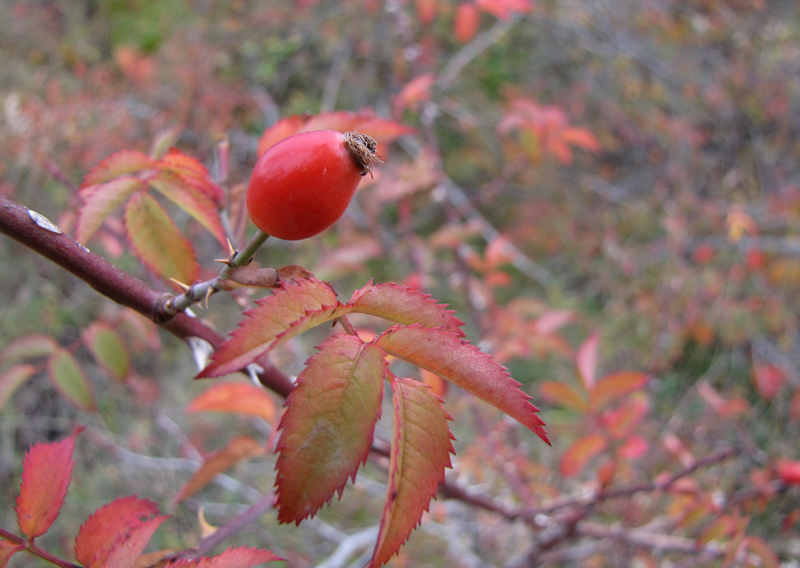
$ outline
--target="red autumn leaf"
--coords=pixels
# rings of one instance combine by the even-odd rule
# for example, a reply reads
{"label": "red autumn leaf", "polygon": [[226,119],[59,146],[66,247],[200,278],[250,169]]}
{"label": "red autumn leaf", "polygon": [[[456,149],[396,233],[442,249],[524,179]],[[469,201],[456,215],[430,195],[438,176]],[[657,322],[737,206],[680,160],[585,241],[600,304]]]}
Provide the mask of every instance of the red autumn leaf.
{"label": "red autumn leaf", "polygon": [[119,381],[124,381],[130,373],[130,355],[125,344],[117,332],[110,325],[100,322],[95,322],[82,332],[82,339],[87,347],[101,367],[113,378]]}
{"label": "red autumn leaf", "polygon": [[506,19],[513,13],[525,14],[531,12],[534,3],[530,0],[476,0],[474,4],[481,10],[491,14],[501,20]]}
{"label": "red autumn leaf", "polygon": [[380,530],[373,556],[368,568],[377,568],[387,562],[399,549],[420,521],[423,513],[429,509],[431,501],[445,477],[445,468],[451,467],[450,453],[454,453],[452,442],[454,438],[449,430],[447,421],[452,419],[442,407],[442,400],[431,391],[430,387],[414,380],[399,378],[392,381],[394,408],[394,422],[388,483],[385,503],[380,525]]}
{"label": "red autumn leaf", "polygon": [[581,345],[576,355],[576,364],[579,377],[586,391],[591,393],[595,385],[595,375],[597,364],[599,339],[599,335],[596,331]]}
{"label": "red autumn leaf", "polygon": [[780,460],[776,467],[778,478],[790,485],[800,485],[800,461],[792,460]]}
{"label": "red autumn leaf", "polygon": [[95,552],[89,565],[90,568],[132,568],[155,531],[168,516],[158,516],[123,529],[119,532],[111,543]]}
{"label": "red autumn leaf", "polygon": [[766,400],[773,400],[787,380],[784,372],[776,366],[769,364],[753,364],[752,377],[759,394]]}
{"label": "red autumn leaf", "polygon": [[268,149],[282,140],[300,131],[304,123],[308,120],[308,116],[296,115],[281,119],[271,127],[265,130],[259,141],[257,152],[259,157]]}
{"label": "red autumn leaf", "polygon": [[372,341],[387,353],[434,373],[489,403],[527,427],[549,445],[543,422],[536,414],[539,410],[529,402],[530,396],[519,389],[520,384],[512,379],[506,369],[500,365],[490,356],[482,352],[475,346],[457,335],[416,324],[411,326],[394,326]]}
{"label": "red autumn leaf", "polygon": [[276,555],[270,551],[241,547],[242,548],[230,548],[218,555],[213,557],[195,558],[186,558],[172,561],[166,564],[164,568],[251,568],[267,562],[284,561],[284,559]]}
{"label": "red autumn leaf", "polygon": [[279,335],[289,329],[293,323],[303,319],[309,312],[318,311],[324,307],[337,306],[338,302],[335,294],[329,286],[313,278],[294,281],[283,281],[281,287],[273,291],[272,295],[256,301],[257,307],[245,313],[246,318],[212,357],[212,362],[199,374],[197,378],[211,378],[238,371],[272,348]]}
{"label": "red autumn leaf", "polygon": [[374,315],[398,323],[408,325],[419,323],[432,328],[437,328],[463,336],[461,328],[465,323],[455,317],[453,310],[447,310],[448,305],[440,304],[428,294],[424,294],[412,289],[392,283],[374,285],[371,280],[365,286],[354,292],[347,306],[352,308],[352,311]]}
{"label": "red autumn leaf", "polygon": [[752,554],[758,557],[761,561],[758,565],[764,568],[780,568],[781,564],[774,550],[761,538],[753,536],[749,536],[745,538],[745,546],[750,552]]}
{"label": "red autumn leaf", "polygon": [[139,258],[157,275],[165,280],[172,278],[190,284],[199,278],[200,270],[192,245],[180,232],[174,222],[160,204],[147,193],[139,193],[130,199],[126,207],[125,224],[134,250]]}
{"label": "red autumn leaf", "polygon": [[194,158],[185,154],[174,148],[170,148],[168,152],[159,162],[162,171],[168,171],[178,175],[184,183],[190,185],[208,196],[217,206],[221,207],[225,201],[225,192],[221,187],[212,181],[209,171],[204,165]]}
{"label": "red autumn leaf", "polygon": [[355,478],[359,466],[366,461],[372,441],[374,426],[380,414],[386,363],[382,351],[351,335],[336,335],[320,347],[320,351],[308,361],[308,365],[297,379],[297,385],[287,399],[285,412],[279,425],[281,435],[277,448],[280,453],[277,463],[278,520],[282,523],[298,523],[313,514],[338,491],[340,498],[348,478]]}
{"label": "red autumn leaf", "polygon": [[553,333],[562,327],[575,319],[575,312],[566,310],[548,310],[536,319],[534,329],[536,333],[544,335]]}
{"label": "red autumn leaf", "polygon": [[594,134],[586,128],[578,127],[566,127],[561,130],[559,138],[563,142],[572,146],[576,146],[590,152],[598,152],[601,148],[599,142]]}
{"label": "red autumn leaf", "polygon": [[19,364],[8,368],[0,372],[0,411],[2,411],[3,407],[7,401],[22,384],[36,372],[35,367],[29,364]]}
{"label": "red autumn leaf", "polygon": [[192,495],[213,481],[217,474],[228,470],[240,461],[256,455],[264,454],[265,448],[250,436],[240,435],[232,439],[225,448],[206,456],[200,468],[196,470],[188,482],[181,487],[174,499],[173,503],[179,502],[185,498]]}
{"label": "red autumn leaf", "polygon": [[0,537],[0,568],[5,568],[8,564],[11,557],[17,552],[24,550],[25,546],[22,544],[15,544]]}
{"label": "red autumn leaf", "polygon": [[80,209],[76,227],[75,238],[78,242],[85,243],[94,235],[109,215],[120,205],[136,192],[145,189],[146,185],[138,178],[127,176],[122,176],[101,184],[84,187],[80,193],[85,203]]}
{"label": "red autumn leaf", "polygon": [[148,179],[150,185],[181,208],[210,232],[225,247],[227,242],[218,207],[209,195],[198,189],[188,179],[168,171],[162,171]]}
{"label": "red autumn leaf", "polygon": [[404,110],[410,110],[415,112],[419,110],[421,103],[426,102],[430,100],[430,91],[435,82],[435,76],[431,73],[418,76],[407,83],[394,99],[393,104],[393,112],[395,116],[399,117]]}
{"label": "red autumn leaf", "polygon": [[570,446],[562,456],[560,462],[559,470],[562,476],[567,477],[572,477],[578,474],[583,470],[590,460],[601,453],[607,448],[608,442],[600,433],[593,433],[578,439]]}
{"label": "red autumn leaf", "polygon": [[94,185],[103,183],[123,175],[135,173],[143,170],[152,169],[157,167],[156,161],[139,151],[131,150],[122,150],[111,155],[106,158],[93,167],[85,177],[81,186],[81,189]]}
{"label": "red autumn leaf", "polygon": [[29,334],[14,340],[7,344],[0,352],[0,366],[30,359],[34,359],[49,356],[58,348],[58,344],[52,337],[41,334]]}
{"label": "red autumn leaf", "polygon": [[97,408],[92,388],[81,366],[69,351],[59,348],[48,358],[48,370],[51,381],[62,396],[78,408],[87,412],[93,411]]}
{"label": "red autumn leaf", "polygon": [[151,518],[158,514],[158,505],[150,500],[141,500],[134,496],[127,496],[115,500],[102,507],[89,516],[81,527],[75,540],[75,557],[81,564],[88,566],[91,562],[94,555],[103,548],[109,548],[119,534],[141,524],[143,518]]}
{"label": "red autumn leaf", "polygon": [[70,436],[59,442],[33,444],[27,452],[23,460],[23,468],[22,481],[15,508],[19,527],[22,533],[32,539],[45,533],[50,527],[58,515],[66,495],[74,462],[72,458],[74,448],[75,438],[84,428],[80,427]]}
{"label": "red autumn leaf", "polygon": [[590,394],[590,398],[591,406],[596,410],[600,410],[635,391],[639,390],[645,387],[649,377],[644,373],[626,371],[628,372],[618,372],[607,375],[598,380]]}
{"label": "red autumn leaf", "polygon": [[480,15],[479,11],[473,2],[462,2],[457,6],[453,31],[454,35],[459,42],[464,44],[472,40],[477,33],[480,22]]}
{"label": "red autumn leaf", "polygon": [[427,26],[431,24],[435,18],[438,9],[437,4],[437,0],[415,0],[415,8],[420,22],[423,26]]}
{"label": "red autumn leaf", "polygon": [[540,396],[546,401],[552,404],[556,404],[582,412],[586,410],[588,406],[585,396],[580,393],[570,385],[555,381],[546,381],[540,384],[539,390]]}
{"label": "red autumn leaf", "polygon": [[603,423],[610,435],[614,438],[623,438],[627,436],[639,425],[650,409],[650,404],[646,396],[642,393],[638,393],[633,395],[616,408],[605,412],[602,417]]}
{"label": "red autumn leaf", "polygon": [[646,439],[640,436],[633,435],[626,439],[622,446],[621,446],[615,451],[620,458],[630,460],[634,460],[639,458],[646,454],[649,448],[649,444]]}
{"label": "red autumn leaf", "polygon": [[216,384],[194,399],[187,408],[187,412],[211,411],[237,413],[261,417],[271,423],[275,415],[275,404],[266,390],[247,382],[232,382],[230,383]]}

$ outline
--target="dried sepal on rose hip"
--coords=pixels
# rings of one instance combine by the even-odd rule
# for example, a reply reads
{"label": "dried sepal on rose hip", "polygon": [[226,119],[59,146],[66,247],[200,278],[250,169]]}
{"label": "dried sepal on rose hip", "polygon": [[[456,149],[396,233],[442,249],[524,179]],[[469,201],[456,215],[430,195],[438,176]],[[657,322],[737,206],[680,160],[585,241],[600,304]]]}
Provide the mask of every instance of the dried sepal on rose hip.
{"label": "dried sepal on rose hip", "polygon": [[355,132],[341,132],[325,130],[299,133],[285,139],[268,149],[258,160],[251,176],[246,196],[246,205],[251,218],[257,228],[271,236],[286,240],[301,240],[315,235],[330,227],[342,216],[354,194],[361,177],[372,172],[374,165],[381,162],[376,153],[377,146],[375,140],[366,135]]}

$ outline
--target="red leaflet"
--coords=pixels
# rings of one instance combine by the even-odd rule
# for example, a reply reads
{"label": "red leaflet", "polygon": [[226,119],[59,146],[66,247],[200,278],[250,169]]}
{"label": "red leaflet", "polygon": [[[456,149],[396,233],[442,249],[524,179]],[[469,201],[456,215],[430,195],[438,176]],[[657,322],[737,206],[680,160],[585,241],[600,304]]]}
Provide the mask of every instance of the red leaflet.
{"label": "red leaflet", "polygon": [[81,196],[85,203],[80,209],[75,235],[75,240],[85,244],[96,232],[109,215],[135,192],[145,189],[146,185],[136,177],[122,176],[105,183],[85,187],[81,189]]}
{"label": "red leaflet", "polygon": [[32,539],[46,532],[57,517],[66,495],[74,462],[72,457],[76,435],[85,428],[77,428],[71,436],[59,442],[33,444],[26,454],[23,463],[22,484],[15,509],[20,530],[27,536]]}
{"label": "red leaflet", "polygon": [[410,326],[394,326],[372,341],[388,353],[434,373],[484,400],[529,428],[544,441],[549,444],[542,420],[536,414],[539,410],[529,402],[530,396],[519,389],[519,383],[513,380],[506,369],[500,365],[490,356],[482,352],[468,341],[454,334],[428,328],[419,324]]}
{"label": "red leaflet", "polygon": [[129,174],[157,167],[157,163],[153,159],[138,151],[132,150],[124,150],[111,155],[94,166],[85,177],[81,187],[82,189],[92,185],[103,183],[125,174]]}
{"label": "red leaflet", "polygon": [[269,551],[242,547],[240,548],[229,548],[218,556],[207,558],[191,558],[176,560],[165,565],[168,568],[250,568],[266,562],[284,561],[284,559]]}
{"label": "red leaflet", "polygon": [[146,500],[141,500],[134,496],[129,496],[117,499],[94,512],[83,524],[80,529],[75,541],[75,558],[82,564],[88,566],[97,552],[104,548],[108,549],[119,535],[143,523],[142,518],[149,518],[158,514],[158,507],[156,503]]}
{"label": "red leaflet", "polygon": [[181,208],[210,232],[214,235],[217,240],[224,246],[226,245],[226,238],[217,204],[213,200],[215,196],[209,196],[207,191],[197,187],[191,180],[169,171],[162,171],[148,179],[149,184],[159,192]]}
{"label": "red leaflet", "polygon": [[800,485],[800,461],[794,460],[780,460],[777,465],[777,475],[781,480],[790,485]]}
{"label": "red leaflet", "polygon": [[147,193],[139,193],[132,197],[126,206],[125,223],[134,250],[139,258],[158,276],[166,280],[172,278],[187,283],[192,283],[199,277],[200,269],[191,243],[182,235],[172,219],[158,202]]}
{"label": "red leaflet", "polygon": [[306,368],[297,379],[297,385],[288,398],[286,404],[287,409],[280,422],[281,436],[277,448],[280,454],[277,464],[278,520],[283,523],[297,522],[313,514],[338,491],[340,496],[349,477],[354,478],[361,463],[366,461],[373,436],[373,430],[380,413],[386,362],[380,349],[364,343],[357,337],[348,335],[336,335],[320,347],[320,352],[310,359]]}
{"label": "red leaflet", "polygon": [[430,387],[411,379],[400,378],[392,380],[392,388],[395,411],[390,466],[390,474],[379,535],[369,568],[376,568],[386,563],[400,548],[420,521],[423,513],[429,509],[431,499],[436,495],[440,483],[444,481],[445,469],[451,467],[450,453],[455,453],[452,444],[453,437],[449,430],[447,421],[452,419],[442,407],[442,400],[431,391]]}
{"label": "red leaflet", "polygon": [[96,551],[89,564],[90,568],[132,568],[155,531],[168,516],[159,516],[136,524],[118,533],[112,542]]}
{"label": "red leaflet", "polygon": [[215,385],[194,399],[187,408],[187,412],[213,411],[237,413],[258,416],[271,423],[275,414],[275,405],[272,399],[265,389],[246,382],[238,382],[236,383],[224,383]]}
{"label": "red leaflet", "polygon": [[162,171],[172,172],[178,176],[184,184],[191,186],[200,191],[212,199],[217,206],[223,206],[225,199],[225,193],[223,189],[212,181],[207,168],[196,159],[181,152],[175,148],[170,148],[167,154],[159,161]]}
{"label": "red leaflet", "polygon": [[409,325],[419,323],[432,328],[440,328],[444,331],[451,332],[463,337],[465,333],[460,329],[465,323],[453,315],[455,311],[446,309],[447,304],[440,304],[428,294],[424,294],[406,287],[391,283],[374,285],[371,280],[365,286],[353,293],[348,306],[352,307],[352,311],[378,316],[397,323]]}
{"label": "red leaflet", "polygon": [[278,335],[286,331],[293,323],[305,317],[308,312],[319,310],[324,306],[336,306],[338,302],[335,294],[329,286],[313,278],[294,281],[284,281],[279,289],[275,290],[272,295],[257,301],[257,307],[245,313],[246,318],[240,326],[212,357],[212,362],[199,374],[197,378],[211,378],[238,371],[252,362],[261,355],[271,349]]}

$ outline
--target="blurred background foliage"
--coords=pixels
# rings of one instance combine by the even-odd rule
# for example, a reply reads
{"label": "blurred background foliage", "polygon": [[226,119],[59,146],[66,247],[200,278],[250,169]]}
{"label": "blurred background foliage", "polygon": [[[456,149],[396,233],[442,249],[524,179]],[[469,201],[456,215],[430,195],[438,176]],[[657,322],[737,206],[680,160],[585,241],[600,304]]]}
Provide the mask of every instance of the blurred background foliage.
{"label": "blurred background foliage", "polygon": [[[230,139],[229,189],[247,181],[262,131],[284,116],[340,110],[367,111],[414,126],[419,132],[380,150],[386,162],[336,227],[308,243],[272,243],[259,255],[266,265],[300,264],[333,283],[343,299],[370,278],[413,285],[452,305],[467,323],[468,337],[502,361],[539,403],[537,384],[546,379],[576,385],[574,352],[591,331],[600,331],[600,371],[631,369],[651,374],[652,415],[645,435],[655,449],[669,430],[699,455],[752,441],[749,466],[768,467],[770,456],[800,457],[800,321],[800,12],[791,0],[606,0],[602,1],[308,0],[277,2],[182,0],[0,0],[0,191],[71,230],[79,202],[75,189],[89,169],[108,154],[129,147],[147,152],[157,135],[177,126],[175,144],[218,173],[217,142]],[[62,435],[74,419],[94,425],[95,436],[82,442],[70,505],[76,520],[116,495],[136,492],[167,503],[186,473],[146,470],[105,452],[103,443],[141,456],[185,456],[189,433],[196,448],[214,449],[231,430],[266,434],[241,417],[202,422],[180,411],[204,387],[190,380],[196,371],[187,349],[163,335],[159,350],[135,354],[136,386],[112,384],[88,364],[101,409],[89,417],[62,401],[42,375],[27,383],[0,413],[0,523],[9,527],[21,453],[31,441]],[[64,345],[76,344],[84,327],[101,317],[113,322],[118,310],[75,279],[8,239],[0,239],[0,346],[31,332],[48,333]],[[353,530],[373,524],[380,496],[366,483],[301,531],[275,527],[273,518],[241,536],[241,543],[261,542],[282,554],[294,549],[296,566],[324,557],[333,547],[322,522]],[[479,562],[502,566],[525,542],[491,515],[461,508],[461,527],[491,535],[470,545]],[[786,559],[798,540],[796,525],[780,533],[776,523],[800,506],[797,492],[784,494],[755,516],[754,529]],[[442,529],[414,535],[395,565],[448,565],[456,537]],[[451,393],[459,454],[491,446],[503,427],[471,422],[479,412]],[[695,389],[701,379],[730,399],[744,398],[750,406],[735,428],[721,428]],[[543,402],[544,416],[560,449],[586,425],[578,414]],[[128,252],[113,221],[94,249],[158,287]],[[184,546],[196,529],[195,502],[175,510],[174,535],[162,529],[162,546]],[[311,335],[275,356],[286,371],[298,373],[320,335]],[[271,466],[256,462],[239,466],[237,478],[266,492],[272,484]],[[204,497],[223,518],[237,510],[245,493],[213,488]],[[215,298],[208,319],[228,331],[241,316],[233,301]],[[186,224],[209,276],[220,251],[197,227]],[[455,475],[502,496],[502,476],[482,480],[475,463]],[[628,479],[669,466],[671,453],[654,449],[646,465],[632,465]],[[548,469],[557,459],[543,448],[517,448]],[[547,491],[568,493],[577,487],[549,472]],[[741,482],[743,470],[726,472],[727,491]],[[558,313],[567,315],[551,334],[544,323]],[[468,4],[477,16],[474,31],[461,13]]]}

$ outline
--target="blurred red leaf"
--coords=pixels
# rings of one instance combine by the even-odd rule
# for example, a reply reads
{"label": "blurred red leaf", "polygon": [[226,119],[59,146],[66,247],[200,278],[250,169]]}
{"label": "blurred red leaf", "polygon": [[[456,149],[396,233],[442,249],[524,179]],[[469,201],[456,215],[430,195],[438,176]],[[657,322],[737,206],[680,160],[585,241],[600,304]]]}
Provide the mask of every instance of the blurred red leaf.
{"label": "blurred red leaf", "polygon": [[141,152],[133,150],[122,150],[111,155],[106,158],[93,167],[85,177],[81,186],[81,189],[106,182],[123,175],[134,173],[144,170],[157,168],[157,162]]}
{"label": "blurred red leaf", "polygon": [[647,440],[640,436],[633,435],[626,439],[622,446],[621,446],[615,451],[619,457],[623,459],[634,460],[641,457],[646,454],[649,448],[649,444]]}
{"label": "blurred red leaf", "polygon": [[226,471],[242,460],[265,453],[264,447],[251,437],[243,435],[237,435],[223,449],[212,453],[205,457],[201,466],[194,473],[188,482],[181,487],[172,503],[178,503],[183,499],[192,495],[213,481],[217,474]]}
{"label": "blurred red leaf", "polygon": [[595,375],[597,364],[599,340],[599,335],[596,331],[588,338],[584,342],[578,350],[575,361],[577,366],[578,376],[587,392],[591,393],[595,385]]}
{"label": "blurred red leaf", "polygon": [[644,373],[628,371],[623,371],[610,374],[605,376],[598,380],[590,395],[591,406],[598,411],[610,404],[632,393],[645,387],[648,381],[648,376]]}
{"label": "blurred red leaf", "polygon": [[109,548],[119,534],[141,524],[143,518],[149,518],[158,514],[158,505],[150,500],[141,500],[134,496],[129,496],[117,499],[100,508],[87,518],[81,527],[75,540],[75,557],[82,565],[89,566],[94,555],[103,548]]}
{"label": "blurred red leaf", "polygon": [[22,481],[15,508],[19,527],[22,533],[32,539],[45,533],[58,516],[69,486],[74,461],[72,458],[76,436],[85,428],[80,427],[70,436],[59,442],[33,444],[27,452],[23,460],[23,468]]}
{"label": "blurred red leaf", "polygon": [[598,433],[594,433],[580,438],[571,444],[562,456],[560,461],[559,470],[561,474],[566,477],[573,477],[579,474],[585,467],[591,459],[603,452],[607,448],[608,443],[604,436]]}
{"label": "blurred red leaf", "polygon": [[399,118],[404,110],[409,110],[414,112],[418,111],[422,103],[430,100],[430,91],[435,82],[435,76],[430,73],[418,76],[407,83],[395,97],[393,103],[393,112],[394,116]]}
{"label": "blurred red leaf", "polygon": [[583,412],[589,407],[586,398],[571,386],[567,384],[554,381],[546,381],[541,383],[539,389],[540,395],[545,401]]}
{"label": "blurred red leaf", "polygon": [[792,460],[784,460],[779,461],[776,467],[778,478],[790,485],[800,485],[800,461]]}
{"label": "blurred red leaf", "polygon": [[480,14],[478,9],[473,2],[460,2],[456,10],[453,33],[455,37],[460,43],[464,44],[472,40],[477,33],[480,22]]}
{"label": "blurred red leaf", "polygon": [[442,407],[442,400],[431,391],[430,387],[411,379],[398,378],[392,381],[394,409],[394,422],[390,464],[390,474],[378,539],[368,568],[377,568],[387,562],[399,549],[419,522],[424,512],[429,510],[430,505],[445,477],[445,469],[451,467],[450,453],[454,453],[451,434],[447,422],[452,419]]}
{"label": "blurred red leaf", "polygon": [[616,408],[603,414],[603,424],[607,429],[609,434],[614,438],[622,438],[627,436],[639,425],[650,409],[650,405],[646,396],[641,393],[638,393],[633,395]]}
{"label": "blurred red leaf", "polygon": [[502,20],[507,18],[514,13],[525,14],[531,12],[534,3],[530,0],[475,0],[475,5],[482,11],[489,13]]}
{"label": "blurred red leaf", "polygon": [[58,348],[58,344],[52,337],[42,334],[30,334],[18,338],[6,344],[0,352],[0,365],[4,365],[14,363],[25,360],[50,356]]}
{"label": "blurred red leaf", "polygon": [[769,364],[762,364],[754,363],[751,375],[755,385],[760,395],[767,400],[773,400],[787,380],[784,372],[776,366]]}
{"label": "blurred red leaf", "polygon": [[205,411],[227,412],[258,416],[271,423],[275,415],[275,404],[266,390],[249,383],[242,382],[216,384],[192,400],[186,411],[191,413]]}

